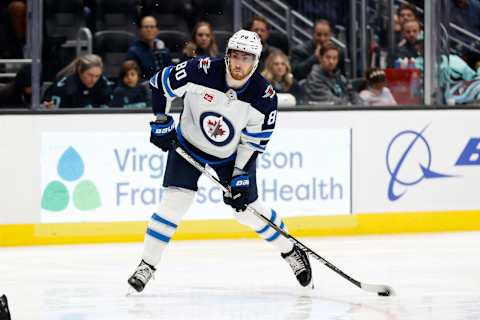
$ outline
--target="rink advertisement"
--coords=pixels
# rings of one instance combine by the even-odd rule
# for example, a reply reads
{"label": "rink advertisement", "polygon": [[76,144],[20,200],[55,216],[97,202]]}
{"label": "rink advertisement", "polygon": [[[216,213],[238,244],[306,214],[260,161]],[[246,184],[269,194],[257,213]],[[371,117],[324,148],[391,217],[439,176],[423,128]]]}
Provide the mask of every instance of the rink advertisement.
{"label": "rink advertisement", "polygon": [[[41,218],[42,222],[90,222],[113,221],[146,221],[157,208],[163,193],[162,183],[168,155],[148,143],[144,132],[44,132],[41,139]],[[350,174],[351,131],[347,128],[330,129],[289,129],[276,132],[268,147],[268,151],[259,157],[257,164],[257,183],[260,198],[287,217],[316,215],[347,214],[351,213]],[[194,204],[185,217],[190,220],[213,219],[232,219],[231,209],[223,204],[222,192],[203,176],[200,181]],[[311,148],[314,140],[316,148]]]}

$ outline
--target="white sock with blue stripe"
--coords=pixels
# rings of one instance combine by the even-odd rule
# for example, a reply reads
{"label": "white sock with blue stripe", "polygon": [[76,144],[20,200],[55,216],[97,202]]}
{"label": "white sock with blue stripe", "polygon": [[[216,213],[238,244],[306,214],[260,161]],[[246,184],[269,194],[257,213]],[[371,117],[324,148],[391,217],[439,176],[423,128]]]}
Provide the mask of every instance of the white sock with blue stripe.
{"label": "white sock with blue stripe", "polygon": [[168,187],[165,190],[161,204],[156,213],[153,214],[148,225],[144,241],[144,245],[143,260],[147,263],[153,266],[157,265],[160,261],[163,252],[177,228],[178,224],[193,202],[195,191],[173,187]]}
{"label": "white sock with blue stripe", "polygon": [[[258,235],[279,249],[283,253],[290,252],[293,248],[293,243],[278,232],[269,225],[249,211],[245,211],[240,213],[234,211],[234,215],[239,222],[254,229]],[[272,209],[266,207],[258,199],[249,205],[263,215],[268,218],[283,230],[288,232],[286,227],[280,216]]]}

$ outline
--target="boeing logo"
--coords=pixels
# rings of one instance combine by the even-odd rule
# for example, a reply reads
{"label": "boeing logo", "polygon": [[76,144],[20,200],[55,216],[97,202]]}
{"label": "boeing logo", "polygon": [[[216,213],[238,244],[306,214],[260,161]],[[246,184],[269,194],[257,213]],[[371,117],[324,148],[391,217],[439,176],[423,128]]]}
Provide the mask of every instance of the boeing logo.
{"label": "boeing logo", "polygon": [[[387,149],[386,156],[386,161],[387,169],[390,175],[390,179],[388,187],[388,200],[395,201],[402,197],[406,192],[407,188],[418,184],[425,179],[442,178],[455,177],[452,175],[448,175],[431,170],[432,158],[432,153],[428,142],[423,135],[428,126],[419,132],[411,130],[406,130],[399,133],[391,140]],[[398,191],[403,187],[404,191]]]}

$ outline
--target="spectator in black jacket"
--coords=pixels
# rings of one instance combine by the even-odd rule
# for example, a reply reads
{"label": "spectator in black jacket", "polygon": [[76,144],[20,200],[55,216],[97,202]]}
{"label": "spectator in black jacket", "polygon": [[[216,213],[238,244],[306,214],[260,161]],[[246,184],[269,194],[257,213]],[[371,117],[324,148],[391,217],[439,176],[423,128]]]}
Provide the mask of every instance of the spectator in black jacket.
{"label": "spectator in black jacket", "polygon": [[43,99],[45,107],[49,109],[56,108],[88,108],[107,107],[111,100],[111,95],[112,91],[110,83],[106,77],[102,76],[103,70],[103,64],[101,58],[96,55],[90,54],[79,57],[58,73],[58,80],[49,87],[45,93]]}
{"label": "spectator in black jacket", "polygon": [[[318,64],[321,48],[328,44],[331,44],[332,32],[330,23],[326,20],[319,20],[315,23],[314,30],[313,41],[308,42],[298,47],[293,48],[291,56],[291,62],[295,78],[299,80],[306,78],[314,65]],[[340,50],[339,68],[343,74],[345,72],[344,55]]]}
{"label": "spectator in black jacket", "polygon": [[24,65],[16,75],[14,80],[4,85],[0,86],[0,107],[9,108],[30,108],[31,104],[32,89],[31,84],[31,67],[28,63],[28,65]]}
{"label": "spectator in black jacket", "polygon": [[147,88],[145,85],[139,84],[140,76],[140,69],[137,63],[133,60],[127,60],[122,65],[119,76],[120,83],[114,91],[113,94],[113,99],[109,107],[134,109],[145,108],[149,107],[150,105],[147,92]]}
{"label": "spectator in black jacket", "polygon": [[134,42],[128,50],[126,60],[135,60],[140,67],[141,71],[142,79],[147,80],[151,78],[157,71],[162,69],[172,63],[171,59],[170,52],[165,46],[164,42],[156,38],[159,33],[159,31],[156,18],[152,16],[145,16],[140,20],[139,29],[140,39]]}
{"label": "spectator in black jacket", "polygon": [[319,65],[315,64],[307,78],[301,82],[305,95],[305,100],[309,102],[324,104],[343,105],[361,105],[364,103],[353,89],[351,84],[337,69],[339,54],[339,48],[332,44],[327,44],[321,48],[320,52]]}

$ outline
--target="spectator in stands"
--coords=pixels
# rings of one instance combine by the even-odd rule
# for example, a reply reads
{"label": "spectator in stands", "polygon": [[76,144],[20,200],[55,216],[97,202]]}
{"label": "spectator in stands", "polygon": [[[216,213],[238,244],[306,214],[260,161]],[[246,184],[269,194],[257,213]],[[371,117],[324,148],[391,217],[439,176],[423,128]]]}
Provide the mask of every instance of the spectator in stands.
{"label": "spectator in stands", "polygon": [[295,80],[291,71],[291,67],[287,57],[282,51],[278,50],[279,51],[272,52],[267,59],[265,64],[265,68],[262,72],[262,74],[272,85],[277,93],[289,93],[293,95],[298,99],[302,97],[301,93],[301,89],[296,79]]}
{"label": "spectator in stands", "polygon": [[194,26],[191,37],[191,41],[187,42],[183,50],[184,58],[181,60],[187,60],[198,56],[202,56],[215,57],[219,55],[219,51],[218,46],[214,37],[212,28],[209,22],[204,21],[200,21]]}
{"label": "spectator in stands", "polygon": [[[291,58],[293,74],[297,80],[305,79],[312,69],[312,67],[318,63],[320,59],[320,49],[328,44],[332,44],[331,38],[332,36],[332,32],[330,24],[327,20],[318,20],[315,24],[313,41],[308,42],[298,47],[293,48]],[[344,56],[342,52],[340,52],[340,56],[339,69],[343,72],[345,71],[344,60]]]}
{"label": "spectator in stands", "polygon": [[0,39],[0,58],[24,58],[24,47],[26,43],[26,30],[27,18],[26,20],[27,6],[25,0],[10,0],[6,6],[6,12],[3,12],[0,18],[6,20],[6,25],[4,25],[5,30],[1,30],[3,33]]}
{"label": "spectator in stands", "polygon": [[361,105],[363,102],[353,88],[350,82],[337,70],[338,60],[340,55],[339,48],[332,44],[327,44],[320,49],[319,64],[313,65],[311,72],[305,80],[301,82],[305,95],[305,100],[310,102],[339,105]]}
{"label": "spectator in stands", "polygon": [[398,45],[396,56],[398,58],[416,58],[423,55],[423,40],[419,39],[421,33],[421,29],[420,24],[418,20],[407,20],[402,26],[402,34],[403,38]]}
{"label": "spectator in stands", "polygon": [[280,49],[272,46],[267,43],[270,33],[270,28],[268,22],[264,17],[260,16],[254,16],[250,22],[248,29],[251,31],[256,32],[259,36],[261,40],[262,44],[262,51],[258,66],[258,70],[263,70],[265,65],[265,61],[272,52]]}
{"label": "spectator in stands", "polygon": [[390,90],[386,86],[386,77],[385,72],[381,69],[374,68],[368,70],[366,75],[367,83],[367,89],[360,91],[360,98],[364,101],[367,106],[387,106],[398,105],[394,98]]}
{"label": "spectator in stands", "polygon": [[416,11],[416,10],[413,6],[406,4],[402,4],[399,8],[397,12],[399,19],[400,25],[402,25],[406,22],[408,21],[417,20]]}
{"label": "spectator in stands", "polygon": [[140,77],[140,69],[137,63],[133,60],[127,60],[122,64],[119,76],[121,81],[113,93],[113,99],[109,107],[135,109],[150,107],[147,90],[147,86],[143,85],[139,83]]}
{"label": "spectator in stands", "polygon": [[49,87],[45,93],[43,99],[45,107],[49,109],[56,108],[88,108],[107,107],[111,100],[111,95],[112,91],[110,83],[106,77],[102,76],[103,70],[103,63],[100,57],[96,55],[90,54],[77,58],[62,70],[58,73],[58,80]]}
{"label": "spectator in stands", "polygon": [[31,65],[24,65],[16,75],[14,80],[4,85],[0,85],[0,106],[6,108],[31,108],[31,97],[32,93],[31,80]]}
{"label": "spectator in stands", "polygon": [[145,16],[140,20],[139,29],[140,39],[134,42],[128,50],[126,60],[135,60],[140,67],[141,71],[142,79],[147,80],[151,78],[157,71],[162,69],[172,63],[171,59],[170,52],[165,46],[164,42],[156,38],[159,32],[156,18],[152,16]]}

